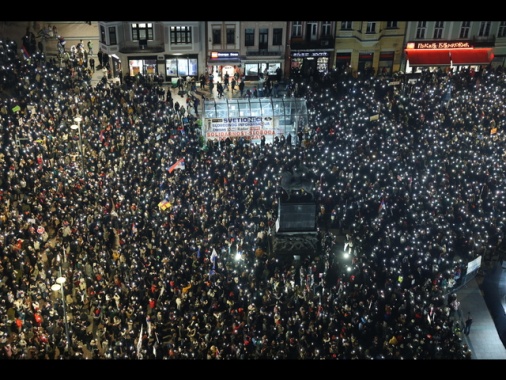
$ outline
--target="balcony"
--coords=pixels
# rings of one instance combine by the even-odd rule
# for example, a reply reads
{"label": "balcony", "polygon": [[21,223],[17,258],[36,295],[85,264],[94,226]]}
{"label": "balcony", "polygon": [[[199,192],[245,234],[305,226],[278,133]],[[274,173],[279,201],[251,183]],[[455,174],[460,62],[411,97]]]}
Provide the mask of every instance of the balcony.
{"label": "balcony", "polygon": [[281,53],[277,51],[275,52],[269,51],[266,49],[262,49],[258,50],[252,51],[247,51],[246,54],[246,56],[250,57],[255,56],[280,56],[281,54]]}
{"label": "balcony", "polygon": [[322,37],[315,40],[306,40],[299,38],[295,38],[291,40],[290,44],[290,48],[293,50],[316,49],[326,49],[333,48],[335,42],[334,38],[330,37]]}
{"label": "balcony", "polygon": [[250,50],[246,51],[246,56],[248,57],[263,56],[276,57],[281,57],[284,53],[284,49],[281,49],[281,46],[280,48],[273,51],[273,49],[266,49]]}
{"label": "balcony", "polygon": [[125,41],[119,44],[119,52],[123,54],[142,53],[163,53],[165,50],[165,46],[163,41],[156,41],[148,40],[145,45],[140,43],[140,41]]}
{"label": "balcony", "polygon": [[476,48],[481,47],[494,47],[495,45],[495,36],[473,36],[471,39],[471,45]]}

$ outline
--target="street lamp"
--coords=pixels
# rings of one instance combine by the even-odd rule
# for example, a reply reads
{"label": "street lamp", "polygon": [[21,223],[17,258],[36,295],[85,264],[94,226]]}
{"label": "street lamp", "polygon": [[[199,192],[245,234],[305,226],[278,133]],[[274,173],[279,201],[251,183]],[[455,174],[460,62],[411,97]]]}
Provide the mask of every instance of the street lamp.
{"label": "street lamp", "polygon": [[74,118],[74,121],[78,124],[75,124],[71,125],[71,129],[76,130],[77,128],[79,135],[79,148],[81,159],[81,174],[85,175],[84,174],[85,171],[84,156],[82,144],[82,136],[80,123],[83,119],[79,116]]}
{"label": "street lamp", "polygon": [[62,276],[61,271],[61,266],[60,264],[59,271],[59,276],[56,280],[56,283],[51,286],[51,289],[56,292],[61,291],[62,302],[63,308],[64,317],[64,321],[66,337],[66,347],[67,351],[71,348],[71,344],[67,314],[65,296],[64,289],[64,285],[66,281],[66,278]]}

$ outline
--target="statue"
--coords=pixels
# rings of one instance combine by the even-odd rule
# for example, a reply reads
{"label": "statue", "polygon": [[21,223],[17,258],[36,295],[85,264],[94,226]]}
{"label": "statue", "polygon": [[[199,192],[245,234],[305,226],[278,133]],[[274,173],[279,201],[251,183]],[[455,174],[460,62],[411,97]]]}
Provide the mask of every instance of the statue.
{"label": "statue", "polygon": [[297,190],[303,190],[307,193],[311,195],[311,199],[314,200],[314,195],[312,183],[311,179],[309,177],[309,169],[301,164],[293,169],[293,172],[287,171],[283,172],[281,176],[280,183],[281,188],[286,192],[288,196],[287,200],[289,200],[291,196],[292,191]]}

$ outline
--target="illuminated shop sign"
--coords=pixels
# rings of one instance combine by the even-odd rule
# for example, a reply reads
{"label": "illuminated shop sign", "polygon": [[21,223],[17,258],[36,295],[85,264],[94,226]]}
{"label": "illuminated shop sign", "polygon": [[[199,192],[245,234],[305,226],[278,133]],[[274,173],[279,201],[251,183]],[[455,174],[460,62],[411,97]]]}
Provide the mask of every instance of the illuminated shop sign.
{"label": "illuminated shop sign", "polygon": [[294,58],[298,58],[317,57],[327,57],[329,56],[329,52],[327,51],[320,51],[316,52],[292,52],[291,55]]}
{"label": "illuminated shop sign", "polygon": [[232,59],[230,58],[238,59],[240,58],[238,52],[218,52],[214,51],[210,53],[210,58],[214,60],[215,59]]}
{"label": "illuminated shop sign", "polygon": [[417,49],[421,50],[428,49],[447,49],[470,48],[474,48],[469,42],[459,41],[428,41],[430,42],[424,41],[426,42],[411,42],[407,43],[406,48],[409,49]]}

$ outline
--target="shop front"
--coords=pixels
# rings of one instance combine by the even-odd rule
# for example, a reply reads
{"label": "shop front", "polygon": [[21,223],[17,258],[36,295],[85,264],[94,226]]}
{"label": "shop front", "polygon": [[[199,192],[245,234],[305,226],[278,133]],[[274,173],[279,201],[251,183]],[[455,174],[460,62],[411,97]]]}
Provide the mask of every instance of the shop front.
{"label": "shop front", "polygon": [[336,69],[339,73],[343,73],[348,72],[351,68],[351,59],[352,53],[350,52],[338,52],[337,54],[336,52],[335,63]]}
{"label": "shop front", "polygon": [[165,80],[171,82],[173,78],[182,77],[182,78],[191,77],[197,78],[199,74],[198,71],[198,55],[167,55],[165,58],[165,70],[163,73],[165,76]]}
{"label": "shop front", "polygon": [[320,72],[321,73],[327,72],[329,69],[330,55],[330,51],[292,51],[290,55],[290,64],[291,76],[308,76],[314,73]]}
{"label": "shop front", "polygon": [[359,55],[358,67],[358,71],[359,75],[364,75],[368,76],[370,75],[374,75],[373,62],[373,58],[374,54],[369,52],[360,52]]}
{"label": "shop front", "polygon": [[169,55],[165,56],[161,55],[160,56],[132,57],[128,57],[129,75],[133,77],[140,74],[147,78],[151,77],[151,80],[160,75],[164,76],[163,80],[171,82],[172,78],[183,77],[185,78],[189,76],[194,77],[198,77],[198,60],[197,55],[187,55],[183,56]]}
{"label": "shop front", "polygon": [[268,79],[264,76],[266,75],[270,78],[275,80],[277,78],[277,74],[282,72],[282,62],[279,60],[259,60],[258,59],[254,60],[244,61],[244,73],[246,80]]}
{"label": "shop front", "polygon": [[483,48],[475,48],[468,42],[461,41],[453,42],[445,42],[439,41],[437,42],[411,42],[407,43],[405,51],[406,57],[406,73],[418,73],[427,68],[431,71],[442,69],[459,71],[461,69],[473,69],[477,71],[483,66],[490,65],[494,58],[493,48],[489,47]]}
{"label": "shop front", "polygon": [[380,54],[378,66],[378,74],[385,75],[391,75],[393,72],[394,57],[394,53],[393,51],[391,52],[381,52]]}
{"label": "shop front", "polygon": [[222,52],[212,51],[209,56],[207,63],[207,74],[213,75],[214,79],[214,83],[218,81],[223,82],[224,77],[227,73],[231,79],[235,75],[241,78],[243,74],[242,70],[242,63],[238,52]]}
{"label": "shop front", "polygon": [[156,74],[157,64],[157,56],[146,56],[144,57],[136,57],[128,58],[128,66],[129,70],[128,72],[131,77],[135,77],[139,75],[146,77],[153,76]]}

